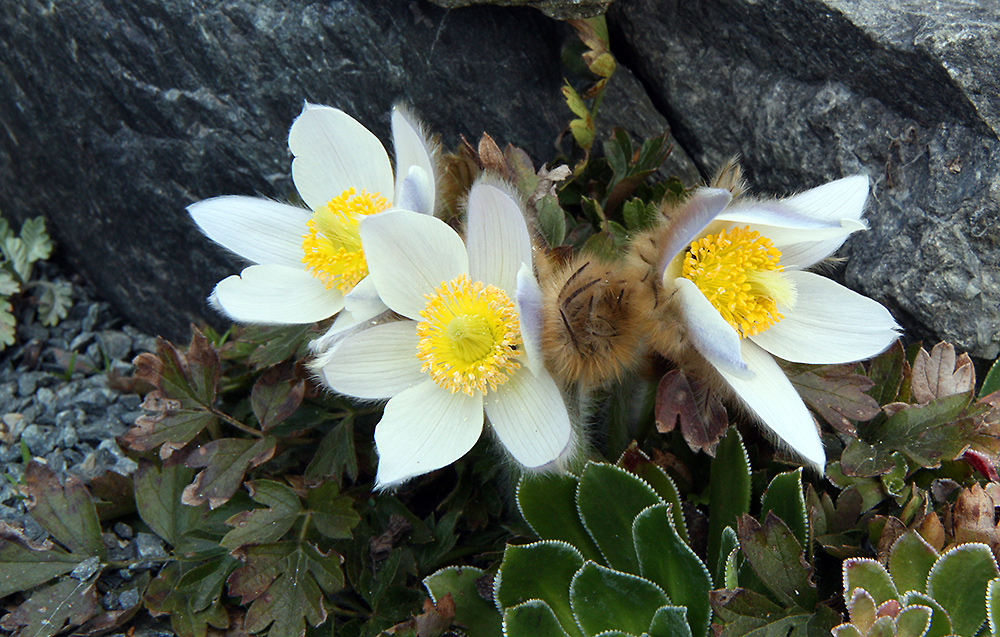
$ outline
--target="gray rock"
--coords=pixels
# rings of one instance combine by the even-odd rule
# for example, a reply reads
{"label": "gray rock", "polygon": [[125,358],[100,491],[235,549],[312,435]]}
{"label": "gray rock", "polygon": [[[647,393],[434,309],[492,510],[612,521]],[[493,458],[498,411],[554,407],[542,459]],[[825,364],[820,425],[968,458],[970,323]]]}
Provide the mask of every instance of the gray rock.
{"label": "gray rock", "polygon": [[76,351],[83,347],[88,346],[93,340],[95,336],[93,332],[86,331],[79,334],[71,341],[70,341],[68,349],[72,351]]}
{"label": "gray rock", "polygon": [[[570,117],[560,93],[564,75],[558,50],[571,29],[532,10],[479,7],[450,11],[416,0],[318,2],[243,0],[206,6],[184,0],[63,0],[54,4],[12,0],[0,4],[0,39],[5,43],[0,65],[0,184],[6,214],[44,215],[64,257],[139,328],[183,342],[189,336],[189,322],[207,319],[222,324],[203,301],[216,282],[240,266],[201,236],[184,212],[184,206],[204,198],[230,193],[285,198],[293,193],[286,131],[306,100],[340,106],[386,140],[390,105],[397,100],[408,101],[449,149],[456,146],[461,134],[473,140],[486,130],[499,142],[521,144],[538,163],[554,156],[553,141]],[[636,105],[649,104],[643,92],[605,108],[604,121],[623,125],[646,138],[664,130],[637,130]]]}
{"label": "gray rock", "polygon": [[644,83],[658,107],[666,113],[675,134],[705,174],[739,152],[753,185],[765,193],[786,194],[851,174],[868,173],[874,185],[867,218],[872,230],[853,236],[841,254],[849,259],[843,277],[848,285],[888,304],[913,337],[943,337],[978,357],[995,358],[1000,351],[1000,235],[996,231],[1000,201],[1000,45],[1000,17],[992,6],[960,1],[882,3],[871,0],[708,0],[701,2],[623,0],[612,7],[611,18],[622,57]]}
{"label": "gray rock", "polygon": [[111,401],[115,398],[114,392],[104,388],[88,388],[78,393],[75,399],[75,403],[81,406],[89,412],[97,412],[108,406]]}
{"label": "gray rock", "polygon": [[144,559],[163,558],[169,556],[165,549],[163,541],[157,535],[141,532],[135,535],[135,543],[137,554],[140,559]]}
{"label": "gray rock", "polygon": [[49,427],[45,427],[35,424],[30,424],[21,432],[20,441],[23,442],[32,456],[41,457],[46,455],[52,451],[52,444]]}
{"label": "gray rock", "polygon": [[442,7],[451,9],[486,4],[501,6],[521,6],[530,7],[540,10],[547,16],[558,19],[575,19],[592,17],[605,12],[613,0],[430,0],[435,4]]}
{"label": "gray rock", "polygon": [[130,539],[134,537],[134,531],[132,527],[122,522],[116,522],[113,527],[114,531],[120,538],[125,539]]}
{"label": "gray rock", "polygon": [[128,358],[132,350],[132,338],[127,334],[120,331],[102,331],[96,336],[104,355],[111,360],[124,360]]}

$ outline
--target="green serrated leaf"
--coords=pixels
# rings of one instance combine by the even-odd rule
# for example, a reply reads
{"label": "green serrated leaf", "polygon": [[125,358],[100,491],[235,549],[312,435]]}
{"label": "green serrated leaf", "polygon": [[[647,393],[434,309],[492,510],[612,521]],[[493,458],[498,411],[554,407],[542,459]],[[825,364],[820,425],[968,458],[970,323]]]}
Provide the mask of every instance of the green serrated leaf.
{"label": "green serrated leaf", "polygon": [[192,606],[193,599],[184,591],[178,589],[179,583],[186,573],[197,568],[197,565],[183,565],[177,562],[173,562],[165,566],[147,588],[143,600],[146,607],[153,616],[166,614],[170,616],[171,627],[175,633],[181,637],[205,637],[209,626],[220,629],[229,628],[229,617],[224,607],[218,599],[202,610],[195,610]]}
{"label": "green serrated leaf", "polygon": [[603,556],[581,521],[576,504],[576,494],[579,480],[573,475],[553,473],[537,475],[525,474],[518,485],[516,494],[519,511],[527,523],[540,539],[564,541],[574,547],[587,559],[603,563]]}
{"label": "green serrated leaf", "polygon": [[12,305],[5,300],[0,301],[0,351],[16,342],[16,319],[12,313]]}
{"label": "green serrated leaf", "polygon": [[869,395],[873,397],[879,405],[885,405],[897,400],[903,379],[904,370],[906,363],[906,357],[901,343],[897,340],[884,352],[867,363],[868,373],[874,384],[868,391]]}
{"label": "green serrated leaf", "polygon": [[340,569],[340,556],[335,553],[323,554],[309,543],[284,542],[247,547],[241,554],[246,563],[229,576],[229,594],[241,597],[243,605],[251,604],[245,616],[244,627],[249,633],[258,633],[267,629],[269,637],[297,637],[305,633],[307,621],[311,626],[319,626],[327,620],[327,610],[324,604],[324,593],[332,594],[343,586],[343,575]]}
{"label": "green serrated leaf", "polygon": [[291,358],[301,351],[311,330],[311,325],[293,325],[271,326],[256,325],[244,327],[238,341],[250,344],[254,349],[249,357],[249,361],[257,370],[269,367]]}
{"label": "green serrated leaf", "polygon": [[206,506],[197,507],[182,505],[181,500],[182,492],[191,481],[195,472],[176,461],[166,461],[161,470],[146,462],[140,463],[134,477],[134,486],[137,511],[142,519],[155,533],[173,546],[177,546],[185,535],[198,527],[205,514]]}
{"label": "green serrated leaf", "polygon": [[243,545],[270,543],[280,540],[294,524],[302,512],[300,500],[293,490],[280,483],[267,480],[260,480],[246,484],[253,500],[267,508],[240,512],[227,520],[226,524],[234,528],[220,540],[220,545],[231,550]]}
{"label": "green serrated leaf", "polygon": [[345,539],[352,537],[352,529],[358,525],[361,519],[359,513],[354,509],[353,501],[350,497],[339,494],[339,488],[335,482],[326,482],[309,491],[307,495],[307,503],[312,511],[312,519],[318,531],[325,536],[332,539]]}
{"label": "green serrated leaf", "polygon": [[[467,628],[469,634],[485,637],[501,637],[501,616],[496,606],[479,593],[478,583],[488,576],[481,568],[467,567],[449,567],[439,570],[422,581],[436,604],[449,593],[455,604],[455,622]],[[513,637],[514,633],[510,633],[508,625],[508,633]]]}
{"label": "green serrated leaf", "polygon": [[157,448],[164,443],[172,443],[177,446],[182,446],[189,442],[203,430],[216,421],[215,415],[205,409],[186,410],[181,408],[181,402],[156,396],[156,392],[151,392],[142,403],[144,409],[163,407],[161,411],[152,415],[143,415],[136,419],[136,423],[123,437],[130,448],[139,451],[146,451]]}
{"label": "green serrated leaf", "polygon": [[219,603],[223,585],[227,578],[239,565],[239,561],[228,555],[224,555],[195,565],[176,580],[176,591],[184,597],[188,609],[194,612],[201,612],[207,610],[214,604]]}
{"label": "green serrated leaf", "polygon": [[68,474],[64,485],[60,484],[56,474],[45,465],[32,461],[26,469],[24,478],[29,498],[28,509],[32,517],[56,539],[73,553],[104,558],[106,554],[99,521],[93,501],[82,482],[72,474]]}
{"label": "green serrated leaf", "polygon": [[805,560],[803,549],[788,526],[770,511],[762,524],[746,514],[738,522],[737,532],[742,552],[759,578],[778,599],[787,606],[796,606],[804,610],[812,610],[816,603],[817,593],[811,578],[812,569]]}
{"label": "green serrated leaf", "polygon": [[356,480],[358,473],[358,465],[353,433],[354,429],[352,419],[348,418],[338,424],[328,433],[321,440],[313,458],[307,467],[304,476],[306,480],[312,482],[329,477],[333,477],[339,481],[341,475],[345,473],[350,480]]}
{"label": "green serrated leaf", "polygon": [[[657,611],[650,625],[648,633],[650,637],[692,637],[688,615],[689,609],[682,606],[664,606]],[[707,595],[705,602],[707,606]]]}
{"label": "green serrated leaf", "polygon": [[20,233],[20,237],[24,244],[26,252],[26,258],[29,263],[49,258],[53,249],[53,244],[46,230],[44,217],[40,216],[25,220],[21,227]]}
{"label": "green serrated leaf", "polygon": [[68,315],[68,311],[72,304],[73,287],[69,282],[61,281],[54,282],[39,282],[42,286],[42,293],[38,299],[37,311],[42,324],[48,326],[55,326]]}
{"label": "green serrated leaf", "polygon": [[811,369],[789,377],[805,403],[825,420],[840,431],[850,434],[854,432],[853,420],[868,421],[880,413],[880,408],[876,400],[867,393],[873,386],[873,381],[867,377],[856,372],[862,368],[856,364],[829,365]]}
{"label": "green serrated leaf", "polygon": [[196,477],[193,483],[183,491],[182,501],[186,504],[196,506],[208,502],[211,509],[216,508],[228,500],[243,483],[244,475],[249,469],[258,466],[273,457],[277,441],[269,435],[255,440],[230,438],[215,440],[200,447],[189,455],[186,462],[187,466],[193,468],[206,467]]}
{"label": "green serrated leaf", "polygon": [[978,395],[980,399],[996,391],[1000,390],[1000,358],[998,358],[990,368],[984,379]]}
{"label": "green serrated leaf", "polygon": [[6,297],[20,292],[20,282],[13,277],[11,273],[6,270],[0,269],[0,296]]}
{"label": "green serrated leaf", "polygon": [[67,553],[54,547],[32,545],[24,537],[6,535],[0,545],[0,597],[5,597],[13,593],[32,589],[58,576],[72,571],[86,556]]}
{"label": "green serrated leaf", "polygon": [[562,629],[552,610],[543,602],[539,600],[531,600],[517,606],[505,610],[503,623],[506,637],[568,637]]}
{"label": "green serrated leaf", "polygon": [[577,505],[583,524],[600,549],[610,567],[630,573],[639,574],[639,563],[632,537],[632,524],[638,514],[649,506],[663,502],[653,489],[633,474],[612,465],[603,463],[588,463],[581,474],[577,495]]}
{"label": "green serrated leaf", "polygon": [[554,248],[562,245],[565,239],[567,229],[565,212],[559,204],[558,197],[550,194],[543,197],[535,203],[538,216],[538,222],[539,230],[550,248]]}
{"label": "green serrated leaf", "polygon": [[694,637],[703,637],[707,635],[711,613],[708,594],[712,587],[709,571],[694,552],[679,536],[674,527],[669,505],[663,504],[647,508],[635,518],[632,533],[640,565],[640,574],[663,589],[673,603],[687,608],[687,620],[690,625],[690,631]]}
{"label": "green serrated leaf", "polygon": [[874,560],[863,558],[850,558],[843,563],[843,574],[845,595],[850,595],[857,587],[865,590],[873,599],[877,606],[887,601],[900,599],[899,593],[888,572],[883,566]]}
{"label": "green serrated leaf", "polygon": [[716,568],[716,572],[723,574],[722,580],[715,583],[717,588],[735,589],[738,585],[737,574],[738,576],[737,562],[738,546],[738,538],[735,531],[732,527],[726,527],[723,531],[720,543],[720,563]]}
{"label": "green serrated leaf", "polygon": [[[712,462],[710,484],[715,486],[710,493],[710,507],[708,549],[708,564],[712,567],[717,568],[724,563],[725,556],[720,553],[721,540],[723,531],[726,527],[736,527],[741,516],[749,512],[751,486],[749,460],[740,436],[735,427],[731,427],[718,445],[715,458]],[[718,571],[712,575],[715,582],[723,582],[723,571]]]}
{"label": "green serrated leaf", "polygon": [[251,406],[255,416],[262,430],[267,431],[285,420],[295,412],[301,404],[305,395],[305,381],[300,378],[290,377],[287,371],[277,367],[269,370],[260,376],[253,386],[251,393]]}
{"label": "green serrated leaf", "polygon": [[762,497],[761,504],[761,515],[762,519],[770,510],[786,523],[802,546],[809,546],[809,535],[808,521],[802,484],[802,468],[777,475],[770,483]]}
{"label": "green serrated leaf", "polygon": [[938,602],[924,593],[910,592],[902,596],[902,602],[904,606],[919,605],[927,606],[932,609],[931,622],[926,634],[922,637],[943,637],[955,634],[952,628],[951,620],[947,612]]}
{"label": "green serrated leaf", "polygon": [[0,245],[6,240],[6,238],[13,235],[13,232],[8,221],[0,216]]}
{"label": "green serrated leaf", "polygon": [[988,624],[990,632],[993,637],[997,637],[1000,618],[1000,578],[995,578],[989,582],[987,589],[986,605]]}
{"label": "green serrated leaf", "polygon": [[636,232],[650,228],[660,219],[659,207],[653,204],[648,204],[637,198],[633,198],[623,204],[622,212],[626,227],[632,232]]}
{"label": "green serrated leaf", "polygon": [[570,600],[570,591],[573,578],[585,563],[583,556],[572,547],[564,543],[552,541],[544,541],[522,546],[509,545],[505,551],[495,588],[496,603],[502,609],[512,608],[532,599],[542,600],[552,611],[564,631],[572,635],[581,635],[574,618]]}
{"label": "green serrated leaf", "polygon": [[664,502],[671,505],[671,514],[675,530],[685,543],[689,543],[689,539],[679,492],[673,480],[666,474],[662,468],[650,460],[648,456],[636,447],[632,446],[624,452],[617,465],[634,474],[651,486]]}
{"label": "green serrated leaf", "polygon": [[915,531],[909,531],[895,541],[891,549],[888,563],[890,575],[897,589],[902,592],[911,591],[925,592],[927,578],[938,557],[938,552],[932,547]]}
{"label": "green serrated leaf", "polygon": [[617,630],[638,635],[647,632],[654,617],[660,608],[671,603],[663,590],[651,582],[638,576],[603,567],[591,562],[586,562],[573,579],[570,591],[570,600],[574,616],[584,635],[592,636],[607,630]]}
{"label": "green serrated leaf", "polygon": [[922,637],[927,631],[930,626],[932,612],[931,608],[924,606],[909,606],[901,611],[894,621],[895,626],[894,635],[897,637]]}
{"label": "green serrated leaf", "polygon": [[928,577],[927,584],[927,594],[938,602],[949,614],[954,632],[964,637],[973,637],[987,619],[985,603],[988,583],[1000,574],[991,550],[986,544],[970,543],[953,547],[947,551],[937,560]]}
{"label": "green serrated leaf", "polygon": [[7,236],[0,245],[0,249],[10,264],[16,275],[20,278],[22,282],[26,282],[30,279],[31,267],[27,257],[27,249],[24,243],[20,238],[12,236]]}
{"label": "green serrated leaf", "polygon": [[51,637],[60,632],[67,626],[79,626],[98,613],[98,601],[96,591],[96,577],[83,581],[67,577],[50,586],[37,590],[24,602],[0,621],[0,627],[6,630],[17,631],[18,636]]}

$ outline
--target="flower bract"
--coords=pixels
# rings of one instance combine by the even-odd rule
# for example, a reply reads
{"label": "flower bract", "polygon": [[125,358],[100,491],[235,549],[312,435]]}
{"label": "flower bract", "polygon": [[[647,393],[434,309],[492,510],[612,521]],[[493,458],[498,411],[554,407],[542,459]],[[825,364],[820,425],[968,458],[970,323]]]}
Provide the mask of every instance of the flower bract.
{"label": "flower bract", "polygon": [[531,470],[557,466],[571,448],[572,430],[560,390],[542,365],[537,345],[540,328],[537,309],[540,293],[532,271],[532,248],[523,214],[516,200],[499,181],[479,180],[469,193],[466,242],[448,225],[433,217],[400,210],[369,217],[361,221],[361,236],[371,276],[385,304],[405,319],[383,324],[348,335],[318,359],[315,368],[325,383],[340,393],[366,399],[389,399],[374,434],[379,457],[377,486],[385,488],[450,464],[470,450],[482,433],[485,414],[496,437],[519,464]]}
{"label": "flower bract", "polygon": [[846,363],[872,357],[887,348],[898,336],[898,326],[884,306],[806,269],[831,255],[851,233],[866,228],[861,220],[868,194],[868,177],[858,176],[838,180],[785,199],[734,203],[729,190],[701,188],[684,204],[666,237],[660,266],[664,288],[673,291],[691,344],[715,369],[765,425],[802,457],[821,469],[825,463],[825,455],[813,419],[774,357],[797,363],[824,364]]}
{"label": "flower bract", "polygon": [[396,106],[391,117],[397,172],[394,178],[389,158],[380,141],[358,121],[336,108],[306,104],[289,131],[289,147],[293,155],[292,176],[296,189],[308,209],[259,198],[240,196],[217,197],[192,204],[188,209],[195,223],[209,238],[254,264],[218,283],[209,301],[234,321],[271,324],[303,324],[325,319],[345,310],[337,320],[343,325],[365,320],[385,310],[372,283],[359,234],[359,221],[399,206],[423,214],[433,214],[435,202],[433,149],[408,111]]}

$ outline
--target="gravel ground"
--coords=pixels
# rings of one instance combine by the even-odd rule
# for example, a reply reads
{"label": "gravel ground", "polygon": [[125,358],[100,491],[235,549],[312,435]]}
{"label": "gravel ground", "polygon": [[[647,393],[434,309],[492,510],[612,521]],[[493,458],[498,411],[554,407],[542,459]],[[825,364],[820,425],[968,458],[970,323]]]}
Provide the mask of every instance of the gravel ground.
{"label": "gravel ground", "polygon": [[[0,458],[6,479],[0,481],[0,521],[24,527],[27,536],[38,541],[47,535],[26,513],[25,507],[14,486],[24,473],[24,456],[41,459],[61,476],[71,472],[86,482],[109,471],[128,476],[137,465],[124,455],[115,442],[142,413],[140,395],[119,393],[106,385],[109,370],[128,376],[132,370],[131,361],[138,353],[155,350],[155,339],[123,323],[107,303],[97,299],[92,289],[78,277],[65,277],[51,264],[38,264],[36,279],[67,280],[73,285],[73,304],[66,319],[51,328],[36,322],[31,307],[24,307],[18,316],[17,343],[0,353]],[[105,537],[111,559],[134,559],[167,555],[161,539],[120,522]],[[150,568],[148,564],[102,576],[102,603],[108,611],[135,605],[137,592],[126,585],[137,573]],[[172,635],[167,622],[154,621],[141,611],[129,634],[141,637]],[[119,594],[116,582],[123,588]]]}

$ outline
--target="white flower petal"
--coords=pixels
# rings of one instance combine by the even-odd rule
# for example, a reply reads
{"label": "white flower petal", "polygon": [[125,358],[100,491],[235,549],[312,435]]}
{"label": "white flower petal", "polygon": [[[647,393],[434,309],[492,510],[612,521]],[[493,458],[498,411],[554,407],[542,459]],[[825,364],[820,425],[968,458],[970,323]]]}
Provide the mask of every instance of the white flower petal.
{"label": "white flower petal", "polygon": [[517,289],[515,301],[517,309],[521,334],[525,352],[526,364],[533,374],[538,375],[544,372],[544,361],[541,349],[542,329],[543,298],[541,289],[532,272],[531,266],[523,264],[518,273],[517,280]]}
{"label": "white flower petal", "polygon": [[420,320],[420,312],[427,306],[426,294],[432,294],[441,284],[468,272],[468,259],[465,246],[458,234],[442,221],[434,217],[404,210],[394,210],[364,218],[360,224],[360,234],[369,272],[382,300],[389,308],[411,319]]}
{"label": "white flower petal", "polygon": [[528,468],[535,468],[551,463],[559,458],[570,443],[572,430],[568,414],[560,391],[549,375],[544,372],[537,376],[524,367],[512,374],[508,381],[486,396],[485,409],[491,425],[502,443],[517,461]]}
{"label": "white flower petal", "polygon": [[224,196],[204,200],[191,205],[187,209],[193,220],[208,238],[253,263],[282,265],[302,269],[303,238],[308,232],[307,223],[312,213],[303,209],[266,199],[241,196]]}
{"label": "white flower petal", "polygon": [[797,299],[794,307],[784,312],[784,318],[772,327],[751,338],[755,343],[776,356],[793,362],[817,364],[845,363],[869,358],[883,351],[898,338],[898,326],[887,309],[880,304],[827,278],[809,272],[787,272],[786,276],[796,285]]}
{"label": "white flower petal", "polygon": [[375,430],[375,440],[379,458],[376,482],[376,488],[386,488],[453,463],[469,451],[481,435],[483,423],[483,400],[481,395],[472,397],[460,392],[452,393],[440,387],[433,380],[428,380],[393,397],[386,405],[383,416]]}
{"label": "white flower petal", "polygon": [[397,105],[392,110],[391,122],[396,161],[397,178],[396,189],[396,206],[424,214],[433,214],[435,205],[435,163],[433,158],[435,147],[428,139],[417,119],[404,107]]}
{"label": "white flower petal", "polygon": [[722,316],[692,281],[679,277],[675,282],[681,312],[690,340],[697,351],[716,367],[735,376],[748,376],[750,372],[741,357],[740,338],[739,334]]}
{"label": "white flower petal", "polygon": [[783,204],[793,207],[802,214],[818,219],[837,221],[844,219],[861,219],[869,193],[870,181],[867,175],[857,175],[833,181],[782,200]]}
{"label": "white flower petal", "polygon": [[494,180],[480,179],[471,188],[468,198],[466,241],[468,247],[470,276],[475,281],[480,281],[500,287],[512,298],[516,292],[517,274],[523,263],[532,263],[531,242],[521,206],[504,185]]}
{"label": "white flower petal", "polygon": [[727,190],[722,189],[700,188],[695,190],[670,219],[659,266],[660,277],[675,276],[668,268],[673,258],[690,246],[691,242],[700,236],[707,225],[714,220],[732,199],[732,194]]}
{"label": "white flower petal", "polygon": [[721,368],[717,368],[725,380],[736,392],[742,400],[760,419],[767,428],[798,454],[806,459],[822,473],[825,463],[825,453],[813,418],[785,374],[769,354],[745,338],[742,342],[742,358],[753,373],[751,378],[738,377]]}
{"label": "white flower petal", "polygon": [[326,288],[323,283],[303,270],[279,265],[256,265],[245,268],[239,276],[230,276],[218,283],[209,301],[237,322],[272,324],[303,324],[315,322],[329,317],[341,310],[343,306],[343,298],[339,290]]}
{"label": "white flower petal", "polygon": [[289,135],[289,147],[294,157],[292,164],[293,181],[304,202],[314,210],[322,207],[330,200],[352,187],[359,193],[364,190],[370,193],[378,193],[391,201],[394,195],[393,175],[388,155],[377,137],[356,120],[339,109],[323,106],[308,105],[293,123]]}
{"label": "white flower petal", "polygon": [[360,320],[366,320],[387,310],[387,306],[383,303],[379,295],[373,279],[369,275],[360,280],[344,297],[344,308]]}
{"label": "white flower petal", "polygon": [[739,202],[735,203],[718,216],[718,220],[728,222],[732,225],[741,226],[748,224],[752,226],[758,225],[797,230],[815,230],[827,228],[836,228],[840,226],[840,219],[834,219],[816,218],[802,213],[802,211],[779,200],[771,200],[755,201],[751,200],[746,202]]}
{"label": "white flower petal", "polygon": [[382,399],[391,397],[427,380],[427,375],[419,370],[421,365],[417,355],[416,323],[411,321],[398,321],[368,328],[343,338],[330,350],[317,371],[326,384],[339,393],[365,399]]}
{"label": "white flower petal", "polygon": [[851,234],[858,231],[866,230],[868,226],[859,220],[843,219],[839,227],[812,231],[796,231],[784,229],[773,231],[766,227],[759,226],[755,229],[772,239],[773,244],[781,253],[780,263],[783,267],[793,269],[804,269],[828,257],[838,249]]}

